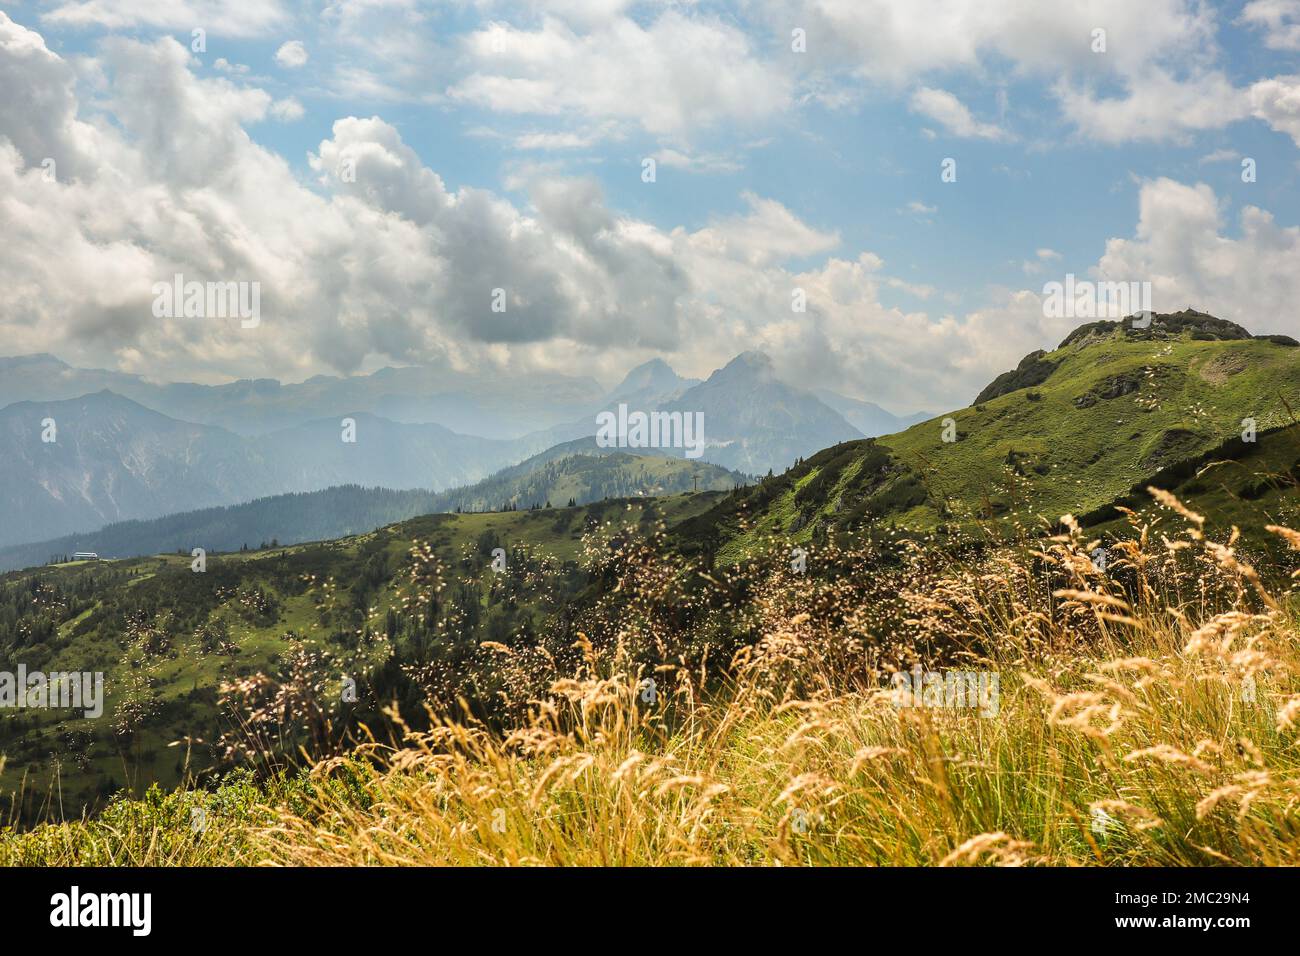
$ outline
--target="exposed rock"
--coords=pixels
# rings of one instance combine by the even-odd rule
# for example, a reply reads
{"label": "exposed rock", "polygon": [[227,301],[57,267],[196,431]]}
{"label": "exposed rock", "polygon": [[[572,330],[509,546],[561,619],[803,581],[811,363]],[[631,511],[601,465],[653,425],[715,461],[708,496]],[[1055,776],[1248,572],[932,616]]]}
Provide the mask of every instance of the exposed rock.
{"label": "exposed rock", "polygon": [[1138,316],[1130,316],[1118,321],[1102,320],[1084,324],[1073,330],[1059,346],[1081,348],[1111,337],[1117,332],[1121,332],[1127,340],[1160,340],[1180,337],[1186,332],[1194,340],[1215,340],[1230,341],[1258,339],[1289,347],[1300,346],[1290,335],[1253,335],[1241,325],[1188,307],[1177,313],[1153,313],[1149,326],[1135,327]]}
{"label": "exposed rock", "polygon": [[1130,373],[1110,377],[1103,382],[1098,392],[1098,396],[1103,399],[1109,400],[1139,391],[1141,386],[1141,380],[1138,375]]}
{"label": "exposed rock", "polygon": [[1047,353],[1041,349],[1024,356],[1015,370],[1003,373],[981,391],[972,404],[976,406],[1005,394],[1042,384],[1056,370],[1058,363],[1046,360]]}
{"label": "exposed rock", "polygon": [[1170,463],[1189,456],[1200,446],[1202,439],[1197,433],[1186,429],[1174,428],[1164,432],[1143,460],[1143,465],[1150,469],[1158,469]]}
{"label": "exposed rock", "polygon": [[1096,404],[1099,399],[1109,400],[1140,391],[1141,385],[1141,377],[1136,373],[1126,373],[1118,375],[1111,376],[1092,388],[1089,392],[1074,399],[1073,403],[1076,408],[1084,409],[1089,408]]}

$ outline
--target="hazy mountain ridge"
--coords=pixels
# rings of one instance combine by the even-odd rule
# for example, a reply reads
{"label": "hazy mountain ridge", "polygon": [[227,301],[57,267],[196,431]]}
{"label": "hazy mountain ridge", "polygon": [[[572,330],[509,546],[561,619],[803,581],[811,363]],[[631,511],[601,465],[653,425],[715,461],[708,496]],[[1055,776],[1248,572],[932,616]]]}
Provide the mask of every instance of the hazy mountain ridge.
{"label": "hazy mountain ridge", "polygon": [[[353,484],[402,488],[423,485],[432,489],[480,479],[515,458],[511,443],[456,434],[438,425],[403,425],[362,413],[308,423],[268,435],[244,437],[217,427],[178,421],[107,390],[71,401],[17,403],[0,410],[0,434],[13,452],[0,461],[0,546],[49,539],[74,532],[85,532],[116,521],[160,517],[170,513],[231,504],[276,494],[320,490],[334,485]],[[43,421],[55,422],[54,442],[42,441]],[[354,441],[344,441],[344,418],[354,421]]]}
{"label": "hazy mountain ridge", "polygon": [[[106,524],[343,485],[436,491],[476,483],[500,469],[569,442],[591,439],[597,431],[597,413],[624,404],[637,411],[671,410],[703,414],[706,445],[702,461],[753,475],[781,468],[827,444],[862,435],[845,418],[812,395],[779,382],[766,355],[746,352],[702,382],[677,375],[667,363],[656,359],[636,367],[603,400],[591,400],[591,388],[577,380],[563,386],[559,402],[540,398],[543,419],[584,404],[586,410],[575,418],[510,439],[463,434],[436,422],[399,422],[364,409],[367,403],[418,416],[437,412],[441,401],[476,415],[484,396],[463,401],[453,393],[418,394],[439,378],[428,369],[388,369],[350,379],[316,378],[292,387],[270,380],[248,380],[217,387],[186,384],[156,385],[128,374],[76,369],[47,354],[0,361],[0,401],[21,394],[38,396],[5,406],[0,419],[22,450],[0,466],[8,490],[0,493],[0,547],[90,531]],[[506,404],[553,390],[545,377],[530,385],[512,384]],[[42,444],[40,423],[48,417],[58,422],[58,442]],[[205,419],[235,422],[242,432],[179,417],[188,410]],[[73,398],[47,398],[89,383],[105,387]],[[681,457],[685,448],[625,449]],[[355,423],[355,442],[343,441],[344,418]],[[265,431],[290,412],[295,424]]]}
{"label": "hazy mountain ridge", "polygon": [[893,433],[934,416],[929,412],[919,412],[902,415],[892,413],[877,404],[847,397],[827,389],[814,389],[813,394],[825,404],[840,414],[866,438]]}
{"label": "hazy mountain ridge", "polygon": [[[252,498],[273,483],[274,467],[255,446],[223,429],[177,421],[110,392],[102,392],[76,399],[54,402],[22,402],[0,409],[0,438],[8,452],[0,461],[0,545],[47,538],[124,518],[150,516]],[[53,419],[56,442],[43,442],[44,421]]]}
{"label": "hazy mountain ridge", "polygon": [[197,546],[213,552],[227,552],[274,542],[284,545],[346,537],[426,514],[500,509],[504,506],[586,504],[607,498],[677,494],[681,492],[728,490],[748,479],[715,465],[655,453],[637,454],[597,447],[591,438],[552,449],[471,485],[438,492],[421,489],[398,490],[352,484],[264,497],[237,504],[179,512],[152,519],[123,521],[53,539],[0,548],[0,572],[38,565],[82,551],[94,552],[107,559],[175,552],[188,553]]}
{"label": "hazy mountain ridge", "polygon": [[502,439],[514,438],[568,421],[601,401],[604,392],[596,381],[549,374],[522,376],[480,375],[416,366],[383,368],[367,375],[345,377],[316,376],[301,383],[284,384],[274,379],[244,379],[217,385],[189,383],[157,383],[137,375],[97,369],[78,369],[46,353],[0,359],[0,408],[18,401],[57,401],[70,399],[107,389],[170,417],[218,427],[246,436],[265,434],[336,414],[367,412],[403,423],[438,423],[453,431]]}

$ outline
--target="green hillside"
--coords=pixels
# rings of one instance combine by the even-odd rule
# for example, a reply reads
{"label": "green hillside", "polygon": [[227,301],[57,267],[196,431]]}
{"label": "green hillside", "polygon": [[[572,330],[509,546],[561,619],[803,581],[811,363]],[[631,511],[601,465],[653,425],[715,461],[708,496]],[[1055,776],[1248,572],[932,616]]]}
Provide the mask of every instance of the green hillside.
{"label": "green hillside", "polygon": [[[1254,419],[1258,448],[1238,465],[1238,482],[1263,483],[1269,474],[1293,474],[1299,448],[1291,409],[1300,409],[1300,349],[1284,337],[1254,338],[1238,326],[1196,313],[1157,315],[1150,329],[1132,329],[1130,322],[1092,324],[1074,332],[1056,351],[1035,353],[983,393],[994,397],[875,440],[844,443],[818,453],[775,479],[733,495],[713,512],[680,529],[684,547],[709,547],[725,558],[739,557],[770,535],[811,542],[832,531],[859,531],[881,525],[951,537],[976,530],[1037,532],[1064,515],[1097,512],[1183,463],[1198,462],[1244,431],[1244,419]],[[1285,495],[1295,487],[1283,483],[1258,495]],[[1219,486],[1202,481],[1191,488],[1193,495]],[[1207,505],[1226,506],[1211,493]]]}
{"label": "green hillside", "polygon": [[[590,581],[579,563],[586,542],[612,536],[626,525],[648,532],[708,509],[720,492],[596,503],[583,507],[425,516],[355,537],[321,543],[208,556],[205,573],[193,573],[189,556],[166,556],[52,566],[0,575],[0,659],[23,662],[28,672],[103,671],[107,701],[103,718],[90,721],[64,710],[7,710],[0,722],[0,794],[18,797],[22,819],[78,814],[125,786],[138,792],[154,782],[167,786],[225,760],[238,764],[243,736],[233,721],[223,721],[222,684],[243,684],[242,704],[277,706],[257,697],[256,674],[290,677],[296,664],[311,658],[340,682],[324,695],[336,703],[332,710],[303,719],[308,732],[328,733],[324,725],[342,712],[340,688],[345,675],[357,682],[360,697],[348,716],[376,722],[381,705],[397,697],[418,712],[418,698],[400,667],[428,668],[445,676],[447,695],[490,698],[494,690],[473,684],[482,671],[483,641],[520,641],[566,607]],[[505,550],[505,571],[491,567],[496,548]]]}
{"label": "green hillside", "polygon": [[726,491],[744,482],[744,476],[710,463],[664,454],[631,452],[597,447],[592,437],[561,444],[466,488],[452,489],[435,497],[433,511],[469,511],[498,510],[506,506],[524,508],[548,504],[561,505],[573,500],[577,505],[607,498],[670,495],[686,491]]}

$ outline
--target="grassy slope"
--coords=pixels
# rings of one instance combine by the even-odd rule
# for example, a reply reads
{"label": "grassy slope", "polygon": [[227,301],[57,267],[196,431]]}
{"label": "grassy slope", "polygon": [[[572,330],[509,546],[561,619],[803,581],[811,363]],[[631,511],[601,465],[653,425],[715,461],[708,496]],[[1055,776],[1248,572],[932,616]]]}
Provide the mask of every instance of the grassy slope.
{"label": "grassy slope", "polygon": [[[1290,421],[1281,396],[1300,409],[1300,350],[1262,341],[1129,340],[1117,336],[1105,342],[1056,350],[1047,357],[1061,364],[1046,382],[952,414],[962,439],[954,443],[941,442],[941,424],[933,419],[880,442],[924,475],[935,499],[974,502],[988,501],[994,512],[1017,511],[1027,516],[1085,512],[1115,498],[1140,479],[1181,458],[1198,455],[1241,431],[1243,418],[1253,417],[1261,431]],[[1139,390],[1080,409],[1073,402],[1116,378],[1136,378]]]}
{"label": "grassy slope", "polygon": [[[845,443],[823,451],[739,500],[729,500],[685,529],[697,539],[711,535],[723,560],[753,552],[764,536],[777,535],[796,543],[814,540],[818,526],[859,530],[873,518],[907,529],[943,532],[992,520],[1006,527],[1038,529],[1067,513],[1082,514],[1109,504],[1168,465],[1204,454],[1242,431],[1242,420],[1251,416],[1260,432],[1292,422],[1286,404],[1300,411],[1300,350],[1262,340],[1206,341],[1183,337],[1142,341],[1118,332],[1105,338],[1062,348],[1044,356],[1058,367],[1044,382],[871,441]],[[1270,450],[1256,461],[1265,470],[1288,471],[1296,461],[1294,437],[1260,439]],[[1098,397],[1111,382],[1136,381],[1135,390],[1112,398]],[[1236,508],[1211,496],[1206,502],[1246,516],[1263,514],[1260,508]],[[958,441],[943,441],[945,418],[955,421]],[[1093,404],[1078,408],[1076,399],[1092,394]]]}
{"label": "grassy slope", "polygon": [[[76,562],[2,575],[0,585],[37,581],[70,584],[76,574],[121,573],[125,579],[106,589],[93,607],[60,623],[56,641],[19,652],[30,670],[105,671],[106,714],[99,720],[69,719],[66,711],[23,710],[0,715],[0,751],[7,759],[0,771],[0,795],[23,791],[29,800],[49,798],[73,814],[112,784],[130,784],[138,791],[153,781],[172,786],[183,775],[184,747],[168,747],[187,736],[212,741],[216,732],[216,689],[221,682],[269,670],[286,648],[288,631],[346,660],[356,671],[380,661],[388,649],[382,644],[343,649],[329,642],[368,564],[381,557],[387,580],[368,597],[368,624],[380,631],[388,609],[399,603],[409,554],[416,542],[427,543],[447,566],[475,557],[478,540],[492,532],[509,548],[541,549],[560,562],[576,562],[588,524],[637,521],[648,509],[668,523],[705,511],[722,493],[712,492],[632,501],[608,501],[580,507],[494,513],[424,516],[360,536],[253,552],[209,555],[206,574],[193,574],[188,556],[169,555],[99,563]],[[128,605],[178,611],[170,650],[151,675],[159,712],[140,727],[126,764],[113,743],[111,731],[129,668],[123,661],[122,634],[108,630],[105,601],[129,597]],[[240,653],[234,657],[202,652],[194,626],[205,621],[224,620]],[[250,614],[245,607],[253,588],[260,588],[277,607],[271,615]],[[47,757],[57,753],[61,758],[57,767]]]}
{"label": "grassy slope", "polygon": [[557,461],[525,462],[465,489],[454,489],[438,496],[438,510],[480,510],[496,508],[507,502],[523,507],[549,502],[561,506],[572,498],[579,504],[606,497],[659,496],[695,489],[703,491],[728,490],[741,481],[741,476],[714,464],[669,456],[645,455],[617,451],[606,453],[574,453]]}
{"label": "grassy slope", "polygon": [[[765,636],[722,695],[661,698],[647,707],[635,675],[615,653],[596,659],[555,699],[559,722],[542,717],[509,744],[478,726],[443,728],[377,760],[359,756],[259,788],[239,778],[212,792],[188,790],[115,804],[102,819],[0,835],[0,864],[123,865],[982,865],[1300,865],[1295,796],[1300,780],[1297,606],[1271,613],[1209,547],[1174,554],[1156,542],[1130,554],[1125,573],[1139,575],[1147,586],[1133,589],[1094,571],[1080,540],[1025,553],[1014,549],[925,579],[922,593],[907,596],[927,634],[961,640],[972,652],[964,666],[1001,677],[994,707],[904,707],[886,690],[889,675],[844,652],[844,643],[868,639],[858,623],[827,617],[827,605],[859,606],[874,571],[859,565],[832,583],[833,602],[810,577],[780,577],[762,596],[774,613]],[[1189,600],[1177,597],[1178,581],[1205,584],[1211,604],[1192,586]],[[1064,593],[1043,575],[1043,561],[1067,577]],[[206,807],[207,830],[191,831],[192,807]]]}

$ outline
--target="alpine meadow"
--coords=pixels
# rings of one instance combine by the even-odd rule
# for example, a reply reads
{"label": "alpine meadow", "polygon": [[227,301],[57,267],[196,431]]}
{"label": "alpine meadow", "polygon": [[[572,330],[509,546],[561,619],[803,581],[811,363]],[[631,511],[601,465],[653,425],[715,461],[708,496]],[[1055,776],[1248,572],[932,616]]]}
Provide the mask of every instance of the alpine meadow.
{"label": "alpine meadow", "polygon": [[[333,867],[345,905],[418,907],[420,885],[378,881],[372,867],[546,869],[561,883],[475,883],[452,896],[519,891],[616,907],[628,884],[572,881],[595,870],[636,868],[651,893],[680,895],[680,868],[741,868],[820,901],[792,872],[820,866],[897,874],[867,884],[869,904],[924,921],[934,895],[955,925],[1018,899],[1030,931],[1070,913],[1079,930],[1168,927],[1232,933],[1285,918],[1300,853],[1300,4],[1291,0],[998,0],[328,0],[14,0],[0,13],[0,863],[16,878],[2,895],[21,924],[168,936],[227,908],[216,868],[241,867],[248,897],[317,906],[306,868]],[[365,930],[309,922],[267,937],[340,944]],[[1000,883],[1002,868],[1028,868],[1044,881]]]}

